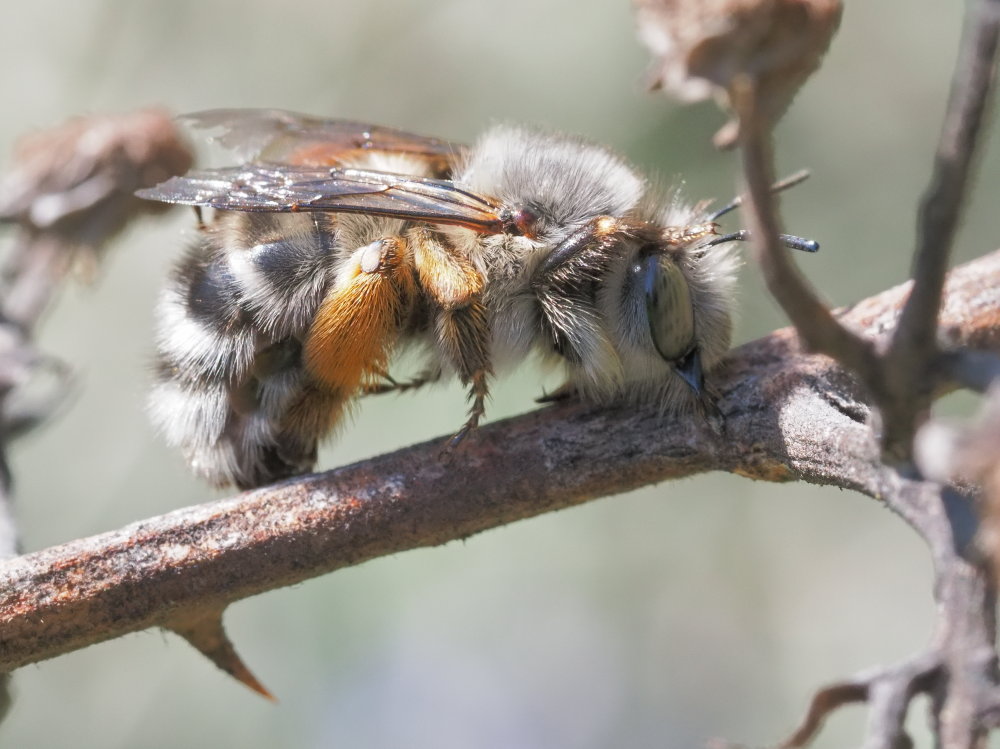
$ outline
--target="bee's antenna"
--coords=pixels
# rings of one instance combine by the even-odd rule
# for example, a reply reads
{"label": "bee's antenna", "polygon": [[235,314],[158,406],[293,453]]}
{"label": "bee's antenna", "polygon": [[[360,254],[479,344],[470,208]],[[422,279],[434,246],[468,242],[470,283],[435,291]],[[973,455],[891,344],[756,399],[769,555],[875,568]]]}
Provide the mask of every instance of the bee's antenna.
{"label": "bee's antenna", "polygon": [[[777,193],[786,190],[799,184],[807,179],[810,175],[809,170],[801,170],[777,182],[771,186],[771,193]],[[712,222],[741,206],[743,202],[742,196],[738,196],[727,204],[706,217],[704,222]],[[803,249],[797,247],[794,249]]]}
{"label": "bee's antenna", "polygon": [[[808,239],[796,235],[778,234],[779,238],[784,244],[788,248],[806,252],[817,252],[820,248],[819,243],[814,240]],[[749,230],[744,229],[728,234],[715,237],[700,247],[710,247],[716,245],[734,241],[748,241],[752,238]]]}

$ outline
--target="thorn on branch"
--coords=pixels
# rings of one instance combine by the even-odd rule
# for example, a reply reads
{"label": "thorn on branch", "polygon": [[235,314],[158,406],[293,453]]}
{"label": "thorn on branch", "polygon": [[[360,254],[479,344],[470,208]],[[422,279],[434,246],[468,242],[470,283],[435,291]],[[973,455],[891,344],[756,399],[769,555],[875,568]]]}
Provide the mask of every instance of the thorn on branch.
{"label": "thorn on branch", "polygon": [[[787,328],[735,350],[716,381],[725,405],[727,432],[723,437],[680,417],[666,417],[629,408],[588,408],[572,401],[485,426],[462,456],[475,471],[444,471],[436,460],[440,439],[321,474],[302,476],[245,494],[151,518],[119,530],[19,557],[0,566],[0,670],[10,670],[172,620],[179,611],[218,611],[219,600],[233,601],[378,557],[464,538],[481,531],[641,486],[719,469],[767,481],[797,480],[851,489],[880,498],[894,491],[896,475],[877,464],[877,448],[845,399],[852,397],[852,381],[827,358],[803,355]],[[1000,286],[999,250],[951,273],[944,322],[955,327],[957,341],[999,336],[1000,322],[992,308],[963,304]],[[906,289],[898,287],[858,303],[843,316],[852,325],[869,332],[875,340],[886,331],[882,321],[898,314]],[[940,510],[939,497],[929,495],[911,500],[916,525]],[[944,624],[947,631],[970,625],[977,601],[967,596],[968,605],[952,607],[967,618]],[[945,583],[977,580],[962,569],[963,575]],[[835,402],[823,394],[831,390],[840,394]]]}
{"label": "thorn on branch", "polygon": [[162,625],[165,629],[169,629],[182,637],[218,667],[241,683],[270,701],[277,701],[274,696],[254,675],[247,667],[236,651],[225,630],[222,621],[224,607],[202,609],[176,615]]}

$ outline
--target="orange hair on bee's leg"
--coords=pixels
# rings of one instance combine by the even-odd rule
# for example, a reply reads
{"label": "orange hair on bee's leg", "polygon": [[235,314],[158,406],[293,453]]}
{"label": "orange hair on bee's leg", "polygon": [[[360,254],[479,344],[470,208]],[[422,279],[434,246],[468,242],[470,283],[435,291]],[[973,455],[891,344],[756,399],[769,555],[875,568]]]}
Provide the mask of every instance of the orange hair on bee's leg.
{"label": "orange hair on bee's leg", "polygon": [[484,279],[468,260],[449,247],[442,239],[423,227],[412,229],[408,235],[413,251],[413,262],[422,286],[435,301],[439,309],[448,310],[465,307],[481,297],[484,286]]}
{"label": "orange hair on bee's leg", "polygon": [[340,273],[337,281],[321,305],[305,342],[304,359],[306,369],[316,381],[346,401],[353,397],[368,379],[385,370],[402,324],[407,318],[416,297],[416,283],[405,240],[394,237],[375,242],[357,251]]}

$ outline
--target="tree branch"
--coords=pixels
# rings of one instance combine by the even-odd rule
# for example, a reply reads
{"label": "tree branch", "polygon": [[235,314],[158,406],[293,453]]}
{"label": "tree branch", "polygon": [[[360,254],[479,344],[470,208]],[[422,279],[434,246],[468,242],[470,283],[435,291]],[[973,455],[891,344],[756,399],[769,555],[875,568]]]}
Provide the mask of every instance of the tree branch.
{"label": "tree branch", "polygon": [[735,76],[730,88],[734,109],[739,115],[744,172],[749,193],[746,214],[758,247],[757,254],[768,289],[788,315],[810,350],[830,355],[855,372],[869,390],[880,411],[885,457],[896,464],[910,462],[915,432],[926,419],[934,393],[939,360],[937,315],[954,237],[967,189],[981,128],[992,96],[1000,19],[1000,3],[996,0],[981,0],[970,10],[968,26],[952,81],[951,96],[936,157],[933,177],[921,204],[918,225],[918,243],[914,257],[914,286],[895,334],[882,354],[867,341],[839,325],[809,283],[803,278],[779,238],[776,199],[770,188],[774,178],[770,120],[765,114],[757,80],[750,73]]}
{"label": "tree branch", "polygon": [[900,320],[898,329],[893,339],[891,355],[930,360],[936,353],[937,315],[954,238],[965,202],[981,129],[992,101],[998,38],[1000,31],[1000,1],[982,0],[970,8],[965,38],[961,46],[952,82],[950,96],[934,163],[934,173],[919,207],[917,248],[914,253],[912,275],[915,283]]}
{"label": "tree branch", "polygon": [[912,746],[903,724],[911,697],[920,690],[932,697],[931,717],[940,746],[980,748],[987,731],[979,716],[990,711],[983,698],[997,685],[995,638],[996,589],[973,543],[980,523],[970,499],[947,485],[923,479],[912,464],[916,431],[928,421],[931,403],[944,376],[957,374],[986,388],[985,378],[997,371],[996,361],[986,367],[982,357],[940,351],[938,340],[939,311],[952,244],[965,198],[981,126],[992,95],[1000,28],[1000,1],[980,0],[972,6],[953,78],[948,109],[935,161],[934,175],[920,207],[913,285],[889,343],[856,336],[828,313],[809,284],[801,277],[778,238],[779,224],[769,186],[774,179],[770,121],[763,114],[756,76],[746,72],[733,77],[729,90],[741,124],[740,141],[748,190],[748,217],[758,244],[758,255],[768,286],[810,348],[831,355],[859,376],[877,407],[883,461],[879,497],[914,528],[930,547],[935,573],[935,598],[938,604],[938,632],[929,653],[934,669],[905,667],[881,671],[867,680],[847,682],[855,687],[853,693],[842,684],[820,692],[801,727],[784,745],[798,747],[809,741],[827,713],[841,704],[828,696],[861,695],[871,708],[866,747],[896,749]]}
{"label": "tree branch", "polygon": [[949,100],[934,163],[932,178],[919,206],[917,246],[914,253],[912,274],[914,285],[885,358],[881,391],[877,397],[883,412],[884,444],[889,454],[899,459],[910,459],[915,432],[927,418],[931,401],[939,352],[937,316],[946,272],[949,265],[954,238],[966,199],[982,127],[992,103],[1000,26],[1000,1],[980,0],[968,7],[966,27],[952,79]]}
{"label": "tree branch", "polygon": [[748,75],[733,84],[734,109],[739,113],[741,125],[741,153],[748,194],[745,212],[753,236],[756,258],[769,291],[783,309],[810,351],[825,354],[841,362],[868,384],[879,372],[878,358],[871,341],[851,331],[837,320],[829,308],[802,275],[788,250],[779,237],[781,230],[776,211],[778,197],[770,187],[774,182],[774,161],[769,122],[760,112],[757,85]]}
{"label": "tree branch", "polygon": [[[705,422],[624,408],[596,410],[575,403],[554,406],[484,427],[446,460],[436,440],[325,473],[302,477],[225,500],[184,509],[109,533],[9,560],[0,570],[0,670],[8,670],[147,627],[168,625],[197,611],[220,610],[233,601],[383,555],[463,538],[482,530],[656,482],[721,469],[766,481],[801,480],[850,488],[879,498],[887,489],[887,475],[865,421],[868,410],[854,381],[829,359],[801,353],[794,332],[786,328],[736,350],[717,382],[726,433],[718,435]],[[965,346],[1000,349],[1000,250],[954,271],[942,317]],[[841,317],[845,325],[877,338],[893,327],[909,288],[902,285],[854,306]]]}

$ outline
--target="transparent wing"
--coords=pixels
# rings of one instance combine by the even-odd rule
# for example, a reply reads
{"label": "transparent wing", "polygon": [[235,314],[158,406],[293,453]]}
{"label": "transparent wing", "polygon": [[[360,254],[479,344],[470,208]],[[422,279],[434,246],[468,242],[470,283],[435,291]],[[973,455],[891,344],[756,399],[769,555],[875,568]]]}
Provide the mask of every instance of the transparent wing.
{"label": "transparent wing", "polygon": [[495,199],[472,192],[449,180],[430,179],[370,170],[347,168],[320,168],[271,165],[246,165],[240,167],[195,171],[181,177],[175,177],[155,187],[138,191],[137,196],[151,200],[229,210],[281,212],[317,211],[360,213],[465,226],[484,233],[496,233],[513,230],[517,215]]}
{"label": "transparent wing", "polygon": [[200,129],[222,131],[211,139],[238,153],[240,159],[266,163],[277,163],[304,166],[349,166],[353,158],[374,151],[405,154],[425,161],[435,177],[450,177],[454,162],[467,150],[464,145],[381,126],[348,120],[320,118],[276,109],[216,109],[184,115],[181,119]]}

